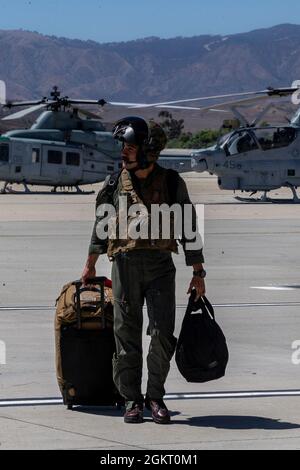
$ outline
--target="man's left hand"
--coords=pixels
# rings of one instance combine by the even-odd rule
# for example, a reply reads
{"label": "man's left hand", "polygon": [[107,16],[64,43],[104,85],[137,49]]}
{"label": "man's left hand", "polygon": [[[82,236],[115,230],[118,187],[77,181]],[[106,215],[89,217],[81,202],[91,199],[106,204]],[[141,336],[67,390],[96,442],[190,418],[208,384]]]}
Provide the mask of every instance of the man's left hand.
{"label": "man's left hand", "polygon": [[193,276],[193,277],[190,283],[189,289],[187,293],[188,294],[190,294],[191,293],[193,288],[195,288],[196,292],[196,296],[195,301],[197,301],[200,297],[204,296],[206,291],[205,287],[205,283],[204,279],[198,276]]}

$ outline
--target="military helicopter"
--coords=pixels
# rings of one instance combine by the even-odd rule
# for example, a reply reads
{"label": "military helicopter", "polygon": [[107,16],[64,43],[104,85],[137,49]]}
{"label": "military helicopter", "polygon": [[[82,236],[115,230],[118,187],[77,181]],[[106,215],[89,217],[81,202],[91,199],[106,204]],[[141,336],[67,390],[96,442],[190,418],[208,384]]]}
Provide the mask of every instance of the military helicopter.
{"label": "military helicopter", "polygon": [[[237,109],[237,105],[241,104],[246,101],[254,101],[250,99],[242,101],[229,103],[231,111],[240,122],[240,127],[221,137],[215,145],[209,148],[196,151],[191,154],[191,165],[194,172],[208,172],[218,176],[218,185],[220,189],[247,192],[251,193],[250,197],[262,190],[263,194],[259,201],[275,201],[266,197],[269,191],[283,187],[291,188],[294,203],[300,201],[296,191],[300,183],[300,110],[299,108],[289,123],[263,127],[258,125],[262,118],[274,103],[270,103],[263,109],[252,123],[248,122],[241,112]],[[298,85],[283,89],[269,89],[265,95],[269,97],[283,97],[300,92],[299,82],[293,82]],[[245,198],[236,197],[240,200],[249,200]]]}
{"label": "military helicopter", "polygon": [[90,104],[103,106],[104,102],[100,100],[78,100],[61,97],[58,88],[54,87],[50,98],[45,97],[37,101],[5,101],[5,85],[3,81],[0,86],[1,103],[4,108],[9,109],[20,106],[31,106],[29,108],[3,118],[5,120],[21,118],[30,113],[43,108],[47,108],[38,118],[31,129],[10,131],[0,136],[0,180],[5,182],[0,192],[5,192],[8,184],[17,183],[23,183],[26,192],[30,192],[28,184],[52,186],[54,193],[58,187],[76,187],[78,192],[82,192],[78,185],[91,184],[103,180],[109,172],[116,171],[116,162],[120,152],[119,146],[110,133],[106,131],[98,116],[97,116],[75,106],[79,104],[89,105]]}

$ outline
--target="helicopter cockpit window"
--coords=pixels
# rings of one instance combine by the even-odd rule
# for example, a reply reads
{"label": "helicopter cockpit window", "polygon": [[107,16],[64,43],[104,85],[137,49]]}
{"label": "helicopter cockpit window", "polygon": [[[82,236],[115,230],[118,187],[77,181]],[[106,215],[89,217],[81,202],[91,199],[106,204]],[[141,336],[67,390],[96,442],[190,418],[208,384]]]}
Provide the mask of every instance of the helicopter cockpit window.
{"label": "helicopter cockpit window", "polygon": [[224,148],[228,156],[230,156],[258,149],[258,146],[253,136],[250,132],[245,131],[241,131],[233,134],[225,144]]}
{"label": "helicopter cockpit window", "polygon": [[53,164],[62,164],[63,155],[61,151],[48,150],[48,163]]}
{"label": "helicopter cockpit window", "polygon": [[67,165],[76,166],[80,166],[80,154],[75,152],[67,152],[66,155],[66,163]]}
{"label": "helicopter cockpit window", "polygon": [[257,129],[254,131],[258,141],[263,150],[275,149],[278,148],[285,147],[289,145],[293,142],[296,137],[296,129],[289,127],[283,128],[273,128]]}
{"label": "helicopter cockpit window", "polygon": [[0,147],[0,162],[8,162],[9,160],[9,145],[7,144],[1,144]]}

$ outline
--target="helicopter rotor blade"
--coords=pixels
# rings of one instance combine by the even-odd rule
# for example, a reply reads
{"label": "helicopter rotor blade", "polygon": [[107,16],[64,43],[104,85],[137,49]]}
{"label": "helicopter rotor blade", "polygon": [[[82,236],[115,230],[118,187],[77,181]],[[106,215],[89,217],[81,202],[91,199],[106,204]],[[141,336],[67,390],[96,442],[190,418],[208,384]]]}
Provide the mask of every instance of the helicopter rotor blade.
{"label": "helicopter rotor blade", "polygon": [[217,103],[217,104],[204,107],[200,108],[204,111],[209,110],[213,110],[224,107],[238,106],[251,105],[269,99],[269,97],[267,96],[257,96],[255,97],[247,98],[236,100],[226,101],[221,103]]}
{"label": "helicopter rotor blade", "polygon": [[11,101],[7,101],[4,106],[9,109],[16,107],[34,106],[42,104],[45,104],[49,101],[45,98],[42,99],[33,101],[23,101],[17,102]]}
{"label": "helicopter rotor blade", "polygon": [[[171,105],[159,105],[155,107],[160,108],[176,109],[187,110],[195,110],[203,112],[211,111],[209,112],[228,113],[232,113],[232,106],[242,106],[247,107],[246,105],[250,106],[261,101],[265,101],[270,99],[270,96],[266,95],[261,95],[252,97],[235,100],[214,104],[208,106],[198,107],[183,106]],[[272,99],[280,97],[278,95],[273,95]],[[219,109],[223,107],[224,108],[228,107],[228,109]],[[286,94],[281,96],[287,96]]]}
{"label": "helicopter rotor blade", "polygon": [[[174,109],[187,110],[208,111],[224,113],[231,113],[230,109],[226,110],[218,108],[234,105],[250,104],[261,100],[265,100],[271,98],[266,94],[264,95],[253,96],[248,98],[243,98],[215,104],[211,104],[207,106],[198,107],[186,106],[182,106],[174,104],[170,104],[166,103],[158,104],[158,103],[150,105],[151,104],[142,104],[122,102],[107,102],[108,105],[126,107],[130,109],[136,109],[148,107],[153,107],[161,109]],[[223,97],[225,96],[228,97],[233,95],[219,95]],[[203,98],[204,100],[209,99],[207,98]],[[280,95],[273,95],[276,97]],[[189,100],[183,100],[184,102]],[[238,94],[233,94],[235,96]],[[281,96],[286,96],[285,94]]]}
{"label": "helicopter rotor blade", "polygon": [[115,102],[109,101],[105,103],[112,106],[129,107],[133,107],[131,108],[138,107],[144,107],[153,106],[151,107],[158,105],[156,104],[148,104],[142,103],[124,102]]}
{"label": "helicopter rotor blade", "polygon": [[155,107],[160,108],[177,109],[186,110],[190,110],[207,111],[225,113],[230,113],[231,111],[230,109],[226,110],[227,109],[220,109],[218,108],[225,107],[235,105],[249,104],[257,102],[261,100],[265,100],[269,98],[268,96],[257,96],[259,97],[246,98],[238,100],[224,102],[201,107],[180,106],[174,105],[159,105]]}
{"label": "helicopter rotor blade", "polygon": [[[172,109],[189,110],[201,110],[204,108],[196,107],[185,106],[169,105],[160,105],[158,106],[155,107],[161,109],[161,108],[166,109]],[[130,107],[130,109],[138,109],[135,107]]]}
{"label": "helicopter rotor blade", "polygon": [[144,104],[142,103],[111,102],[106,103],[115,106],[123,106],[135,108],[160,107],[171,107],[168,105],[174,105],[182,103],[186,103],[198,101],[205,101],[238,97],[242,97],[237,101],[242,101],[243,97],[250,97],[255,96],[259,98],[260,96],[271,97],[280,97],[292,95],[294,93],[299,90],[299,87],[293,86],[294,87],[278,88],[274,88],[270,87],[264,90],[234,93],[221,95],[217,95],[201,97],[162,102]]}
{"label": "helicopter rotor blade", "polygon": [[72,99],[66,98],[66,99],[71,105],[74,104],[79,104],[92,105],[96,105],[103,106],[107,103],[106,102],[104,99],[94,100],[73,99]]}
{"label": "helicopter rotor blade", "polygon": [[46,106],[48,105],[44,104],[39,104],[41,105],[36,105],[26,109],[9,115],[1,119],[3,121],[5,121],[19,119],[27,115],[45,107]]}
{"label": "helicopter rotor blade", "polygon": [[[165,103],[153,103],[153,104],[126,102],[115,102],[107,101],[106,104],[108,105],[120,107],[125,107],[130,109],[134,109],[152,107],[170,108],[187,109],[201,109],[199,108],[192,108],[176,106],[171,104]],[[170,102],[170,103],[174,103],[173,102]],[[177,103],[178,102],[174,102],[175,103]]]}
{"label": "helicopter rotor blade", "polygon": [[[211,100],[235,97],[246,97],[235,101],[242,101],[247,100],[252,98],[246,98],[247,96],[252,97],[258,96],[255,98],[264,97],[280,97],[289,96],[299,90],[299,86],[292,86],[294,87],[278,88],[274,88],[270,87],[264,90],[247,92],[235,93],[232,94],[218,95],[208,97],[194,98],[190,100],[180,100],[180,102],[200,101],[203,100]],[[169,103],[160,103],[160,105],[168,104],[172,104],[171,102]]]}

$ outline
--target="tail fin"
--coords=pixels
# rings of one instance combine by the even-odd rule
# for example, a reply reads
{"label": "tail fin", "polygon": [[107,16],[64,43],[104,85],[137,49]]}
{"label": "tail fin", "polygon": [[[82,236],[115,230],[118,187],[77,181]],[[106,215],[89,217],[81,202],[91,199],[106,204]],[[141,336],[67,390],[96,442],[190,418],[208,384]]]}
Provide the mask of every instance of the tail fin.
{"label": "tail fin", "polygon": [[0,80],[0,103],[1,105],[5,105],[6,103],[6,85],[4,81]]}

